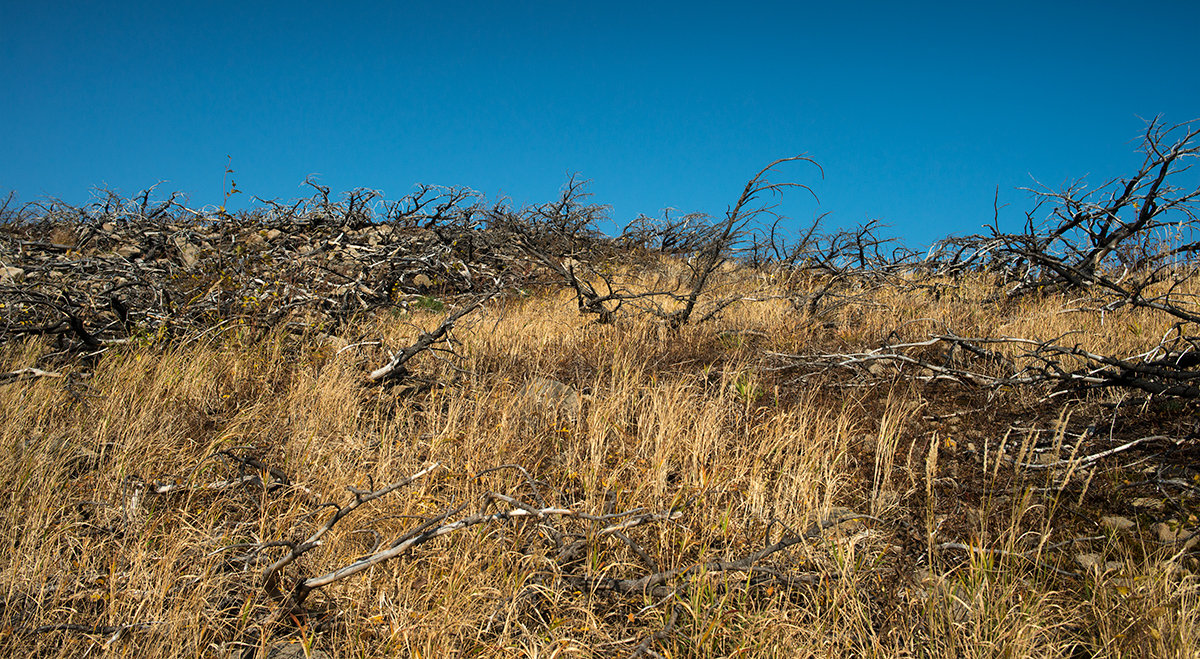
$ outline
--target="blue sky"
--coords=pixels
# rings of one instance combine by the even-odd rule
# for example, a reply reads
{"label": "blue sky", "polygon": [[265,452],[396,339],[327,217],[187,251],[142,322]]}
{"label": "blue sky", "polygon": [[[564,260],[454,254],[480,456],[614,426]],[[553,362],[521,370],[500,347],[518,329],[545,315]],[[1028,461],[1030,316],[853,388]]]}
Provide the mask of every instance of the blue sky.
{"label": "blue sky", "polygon": [[272,3],[2,2],[0,13],[0,80],[8,98],[0,106],[0,190],[16,190],[22,202],[49,195],[80,204],[101,184],[131,194],[156,183],[188,194],[193,207],[220,203],[226,155],[231,156],[243,207],[254,195],[285,200],[306,194],[299,184],[311,173],[336,191],[369,186],[397,199],[418,183],[469,186],[493,198],[504,194],[518,204],[550,200],[573,172],[591,180],[595,201],[610,204],[616,224],[669,207],[718,214],[735,200],[746,180],[773,159],[804,152],[825,167],[823,181],[811,166],[793,163],[778,176],[811,185],[821,204],[798,192],[785,197],[784,210],[798,227],[826,210],[831,228],[878,218],[913,246],[948,234],[973,232],[991,220],[993,191],[1000,186],[1002,220],[1017,227],[1032,202],[1014,187],[1031,185],[1031,175],[1052,187],[1085,174],[1095,184],[1139,165],[1134,149],[1142,120],[1161,113],[1173,123],[1200,117],[1200,70],[1195,42],[1200,22],[1200,2],[877,2],[807,3],[601,2]]}

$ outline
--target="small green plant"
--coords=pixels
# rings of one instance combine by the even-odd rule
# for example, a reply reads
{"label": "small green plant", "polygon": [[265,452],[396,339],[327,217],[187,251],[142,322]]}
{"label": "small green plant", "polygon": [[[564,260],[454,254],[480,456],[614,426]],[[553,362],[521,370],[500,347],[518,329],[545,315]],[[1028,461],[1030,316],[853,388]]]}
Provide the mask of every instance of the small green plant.
{"label": "small green plant", "polygon": [[415,309],[423,309],[435,312],[439,312],[443,311],[445,306],[444,303],[436,298],[429,296],[419,296],[410,306]]}
{"label": "small green plant", "polygon": [[745,338],[740,334],[732,332],[723,332],[717,337],[720,343],[726,350],[736,350],[741,349],[745,344]]}
{"label": "small green plant", "polygon": [[766,392],[762,389],[752,375],[744,373],[739,375],[733,384],[734,392],[738,399],[749,405],[753,404],[759,400]]}

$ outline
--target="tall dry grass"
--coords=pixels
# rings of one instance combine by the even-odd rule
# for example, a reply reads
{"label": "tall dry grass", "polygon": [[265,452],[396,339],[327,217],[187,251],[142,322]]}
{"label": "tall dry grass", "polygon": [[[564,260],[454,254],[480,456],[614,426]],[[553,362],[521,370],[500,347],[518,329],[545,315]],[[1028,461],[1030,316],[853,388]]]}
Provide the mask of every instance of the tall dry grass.
{"label": "tall dry grass", "polygon": [[[436,383],[424,389],[366,387],[364,375],[439,318],[431,314],[366,318],[339,340],[235,328],[180,345],[112,348],[66,381],[43,379],[0,386],[0,468],[5,518],[0,534],[0,649],[30,656],[261,656],[285,641],[336,657],[415,656],[619,656],[643,643],[661,656],[799,657],[804,656],[1194,656],[1200,624],[1191,550],[1149,542],[1146,532],[1113,533],[1079,521],[1121,508],[1113,483],[1032,479],[998,454],[1036,451],[1032,438],[1013,435],[1014,419],[1064,428],[1097,408],[1087,399],[1072,413],[1027,391],[983,392],[881,377],[867,383],[769,368],[764,352],[848,351],[952,329],[961,336],[1071,337],[1097,350],[1136,352],[1141,336],[1160,336],[1170,322],[1139,310],[1104,315],[1076,310],[1064,298],[990,307],[978,303],[990,286],[981,280],[940,298],[886,289],[815,320],[780,299],[734,305],[721,319],[671,334],[644,317],[599,326],[577,315],[569,297],[555,292],[496,304],[457,331],[456,356],[422,356],[418,370]],[[867,514],[766,561],[768,568],[807,578],[758,584],[747,573],[696,573],[665,599],[575,591],[534,523],[501,523],[446,535],[409,554],[314,593],[308,616],[277,619],[253,557],[239,561],[257,544],[306,538],[332,512],[322,504],[349,502],[348,488],[379,488],[436,461],[437,473],[364,508],[288,571],[287,578],[328,573],[452,505],[493,490],[530,500],[529,485],[511,463],[532,474],[548,504],[595,514],[639,508],[683,512],[677,520],[630,529],[629,536],[661,570],[744,556],[791,530],[850,513]],[[597,537],[573,573],[624,578],[650,571],[628,543]],[[566,416],[520,390],[533,378],[553,378],[582,393],[579,415]],[[287,475],[287,484],[213,486],[258,471],[228,456],[248,456]],[[53,349],[43,341],[0,347],[0,369],[25,367]],[[1071,537],[1106,536],[1087,545],[1101,563],[1083,569]],[[931,421],[939,413],[976,409],[967,423]],[[260,555],[276,559],[284,549],[269,546]]]}

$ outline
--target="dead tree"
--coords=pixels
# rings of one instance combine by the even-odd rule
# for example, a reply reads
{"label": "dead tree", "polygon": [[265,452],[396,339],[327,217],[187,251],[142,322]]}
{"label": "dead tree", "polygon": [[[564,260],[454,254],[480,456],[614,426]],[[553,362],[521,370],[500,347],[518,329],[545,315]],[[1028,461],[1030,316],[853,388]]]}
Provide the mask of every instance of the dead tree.
{"label": "dead tree", "polygon": [[635,293],[618,282],[614,270],[617,262],[615,246],[621,241],[606,238],[597,226],[606,216],[608,207],[588,203],[587,182],[572,176],[555,202],[514,210],[499,203],[489,211],[488,228],[500,236],[511,236],[512,240],[533,261],[550,272],[555,280],[573,289],[580,314],[594,314],[600,323],[612,323],[625,300],[641,297],[645,293]]}
{"label": "dead tree", "polygon": [[[742,255],[749,249],[753,249],[755,230],[765,218],[778,219],[777,203],[764,203],[764,195],[777,195],[787,188],[800,188],[806,190],[817,200],[815,193],[806,185],[794,182],[771,183],[766,177],[780,164],[795,161],[807,162],[817,167],[823,178],[823,171],[815,161],[803,154],[777,160],[766,166],[748,181],[735,204],[727,210],[724,219],[702,230],[701,246],[693,257],[685,262],[691,273],[691,284],[681,293],[670,293],[668,297],[681,306],[669,312],[659,306],[653,312],[665,321],[669,329],[676,330],[691,321],[699,298],[715,272],[730,259]],[[738,299],[727,298],[714,302],[701,319],[711,318]]]}
{"label": "dead tree", "polygon": [[[1148,123],[1141,141],[1142,165],[1129,177],[1109,181],[1090,192],[1082,179],[1057,192],[1042,188],[1030,190],[1038,197],[1038,206],[1028,214],[1024,233],[993,235],[1004,243],[1004,251],[1027,264],[1028,276],[1008,292],[1010,298],[1037,292],[1053,292],[1071,289],[1093,291],[1119,303],[1155,309],[1192,323],[1200,319],[1196,304],[1179,294],[1178,283],[1191,274],[1187,262],[1200,248],[1196,231],[1196,203],[1200,195],[1200,181],[1186,179],[1194,159],[1200,154],[1200,124],[1195,121],[1167,126],[1158,117]],[[1045,205],[1053,206],[1048,220],[1039,224],[1033,215]]]}

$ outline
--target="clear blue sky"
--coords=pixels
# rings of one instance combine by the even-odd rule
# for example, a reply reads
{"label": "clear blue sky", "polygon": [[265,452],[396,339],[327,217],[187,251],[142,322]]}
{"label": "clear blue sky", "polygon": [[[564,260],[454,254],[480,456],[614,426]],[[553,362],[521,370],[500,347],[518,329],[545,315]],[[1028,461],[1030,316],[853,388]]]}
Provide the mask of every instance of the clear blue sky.
{"label": "clear blue sky", "polygon": [[398,198],[418,183],[462,185],[521,204],[552,199],[573,171],[591,180],[596,201],[611,204],[616,223],[668,207],[721,214],[757,169],[779,157],[805,152],[825,167],[824,181],[810,165],[791,165],[780,174],[813,187],[822,204],[793,192],[784,205],[796,226],[827,210],[831,227],[878,218],[915,246],[950,233],[972,232],[991,219],[993,189],[1012,205],[1001,216],[1015,226],[1031,202],[1014,188],[1038,179],[1052,186],[1088,173],[1094,184],[1138,165],[1134,142],[1145,118],[1161,113],[1173,123],[1200,117],[1200,2],[821,2],[817,3],[573,2],[272,3],[26,2],[3,0],[0,11],[0,188],[26,201],[49,195],[80,204],[94,186],[107,185],[128,195],[156,183],[189,194],[193,207],[220,203],[226,155],[231,156],[244,206],[252,195],[289,200],[306,193],[299,185],[312,172],[337,192],[362,185]]}

